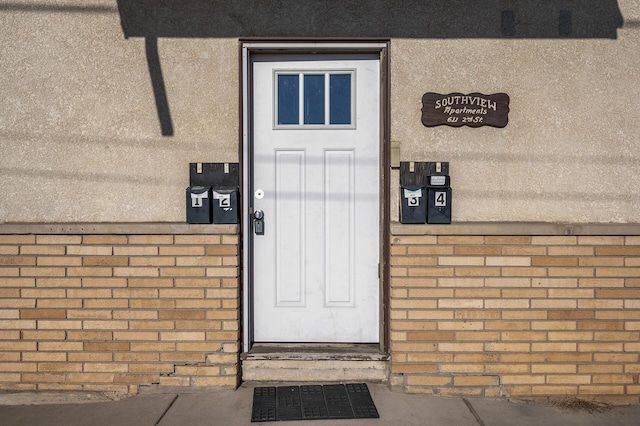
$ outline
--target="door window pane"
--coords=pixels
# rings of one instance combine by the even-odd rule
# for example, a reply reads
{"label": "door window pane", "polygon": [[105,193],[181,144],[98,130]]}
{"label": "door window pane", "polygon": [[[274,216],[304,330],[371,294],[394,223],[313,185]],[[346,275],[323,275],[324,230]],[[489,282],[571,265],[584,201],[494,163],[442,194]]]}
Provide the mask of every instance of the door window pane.
{"label": "door window pane", "polygon": [[299,124],[299,78],[298,74],[279,74],[277,86],[278,98],[277,104],[278,116],[277,122],[279,125],[294,124]]}
{"label": "door window pane", "polygon": [[330,124],[351,124],[351,74],[330,74]]}
{"label": "door window pane", "polygon": [[308,74],[304,76],[304,124],[325,124],[325,76],[322,74]]}

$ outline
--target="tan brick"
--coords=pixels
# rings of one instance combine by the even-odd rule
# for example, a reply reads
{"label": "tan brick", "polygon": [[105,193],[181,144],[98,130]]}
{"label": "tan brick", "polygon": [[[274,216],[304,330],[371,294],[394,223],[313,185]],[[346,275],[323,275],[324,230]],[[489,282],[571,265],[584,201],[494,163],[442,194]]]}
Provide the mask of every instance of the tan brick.
{"label": "tan brick", "polygon": [[164,331],[160,333],[160,340],[165,341],[169,340],[174,341],[205,341],[205,332],[190,332],[186,331],[178,332],[166,332]]}
{"label": "tan brick", "polygon": [[594,300],[586,299],[579,299],[578,302],[578,309],[588,309],[592,308],[599,309],[621,309],[626,306],[624,305],[625,301],[621,300],[609,299],[592,299]]}
{"label": "tan brick", "polygon": [[442,363],[440,366],[440,372],[443,373],[473,374],[482,374],[484,371],[484,366],[481,364],[477,364],[473,363],[467,364],[456,363],[452,364],[446,364]]}
{"label": "tan brick", "polygon": [[141,319],[151,320],[154,319],[158,319],[158,311],[152,310],[117,310],[113,312],[113,319],[127,319],[131,320],[136,319],[140,320]]}
{"label": "tan brick", "polygon": [[531,237],[526,235],[520,236],[499,236],[501,235],[493,236],[489,235],[484,237],[485,244],[502,245],[522,245],[531,244]]}
{"label": "tan brick", "polygon": [[500,319],[501,314],[500,311],[494,310],[472,310],[463,309],[455,311],[454,318],[457,320],[479,320],[496,319]]}
{"label": "tan brick", "polygon": [[514,341],[545,341],[547,337],[547,333],[538,331],[506,331],[501,333],[500,340],[507,342]]}
{"label": "tan brick", "polygon": [[454,376],[454,386],[495,386],[499,385],[499,380],[498,376],[475,376]]}
{"label": "tan brick", "polygon": [[157,331],[114,331],[113,335],[115,340],[134,341],[157,341],[159,335]]}
{"label": "tan brick", "polygon": [[504,277],[543,277],[547,276],[547,268],[537,267],[501,267],[501,275]]}
{"label": "tan brick", "polygon": [[635,268],[629,267],[619,268],[611,267],[613,268],[605,267],[596,268],[596,277],[626,277],[635,278],[640,276],[640,268]]}
{"label": "tan brick", "polygon": [[[480,299],[491,298],[495,298],[500,297],[500,289],[496,288],[455,288],[455,298],[476,298]],[[434,296],[439,298],[444,297],[452,297],[450,296]]]}
{"label": "tan brick", "polygon": [[127,299],[122,299],[122,302],[125,302],[125,306],[121,306],[126,308],[128,303],[130,308],[135,309],[172,309],[176,307],[175,301],[168,299],[135,299],[127,301]]}
{"label": "tan brick", "polygon": [[486,309],[526,309],[530,307],[530,300],[526,299],[489,299],[484,302]]}
{"label": "tan brick", "polygon": [[484,321],[470,321],[466,320],[464,321],[438,321],[438,330],[484,330]]}
{"label": "tan brick", "polygon": [[56,287],[60,288],[67,287],[80,287],[82,282],[80,278],[37,278],[35,281],[37,287],[44,288],[48,287],[51,288]]}
{"label": "tan brick", "polygon": [[530,323],[527,321],[507,321],[501,320],[503,321],[489,321],[485,322],[485,330],[499,330],[503,331],[510,330],[528,330],[530,327]]}
{"label": "tan brick", "polygon": [[607,343],[579,343],[577,349],[580,352],[623,352],[623,345],[620,343],[605,342]]}
{"label": "tan brick", "polygon": [[580,385],[578,391],[578,395],[609,395],[624,394],[625,387],[621,385],[620,386],[612,385],[607,386],[603,385]]}
{"label": "tan brick", "polygon": [[484,278],[458,278],[438,278],[437,283],[438,287],[443,287],[450,288],[448,287],[471,288],[478,288],[484,286]]}
{"label": "tan brick", "polygon": [[[449,255],[454,254],[453,248],[452,246],[438,245],[416,245],[412,246],[400,246],[406,250],[406,254],[411,255]],[[398,247],[394,246],[392,247]]]}
{"label": "tan brick", "polygon": [[500,278],[488,277],[485,281],[485,287],[501,287],[514,288],[512,287],[520,288],[531,287],[531,278]]}
{"label": "tan brick", "polygon": [[513,267],[521,266],[531,266],[533,261],[528,257],[524,257],[520,256],[518,257],[514,256],[510,257],[506,256],[486,257],[486,266],[515,266]]}
{"label": "tan brick", "polygon": [[30,256],[0,256],[0,265],[7,266],[36,266],[36,257]]}
{"label": "tan brick", "polygon": [[37,307],[41,309],[54,309],[63,308],[67,309],[72,308],[81,308],[84,302],[80,299],[39,299],[37,302]]}
{"label": "tan brick", "polygon": [[108,341],[112,340],[112,332],[108,331],[70,331],[66,333],[67,340],[72,341],[78,340],[83,341]]}
{"label": "tan brick", "polygon": [[444,376],[408,376],[406,380],[408,386],[442,386],[450,384],[452,380],[452,376],[448,375]]}
{"label": "tan brick", "polygon": [[206,276],[211,277],[235,277],[239,276],[239,267],[206,267]]}
{"label": "tan brick", "polygon": [[549,384],[587,384],[591,383],[591,376],[587,375],[565,374],[566,375],[558,374],[556,375],[552,374],[547,376],[546,381]]}
{"label": "tan brick", "polygon": [[158,298],[159,294],[160,294],[158,289],[150,288],[124,288],[120,289],[113,289],[113,298],[137,299],[150,298]]}
{"label": "tan brick", "polygon": [[123,278],[104,277],[92,278],[82,277],[82,287],[127,287],[127,279]]}
{"label": "tan brick", "polygon": [[[623,258],[603,257],[580,257],[579,260],[579,266],[594,266],[598,267],[601,266],[616,267],[620,267],[625,266],[625,262]],[[632,266],[634,265],[626,265],[628,266]],[[636,266],[640,265],[635,265]]]}
{"label": "tan brick", "polygon": [[437,301],[438,308],[459,308],[478,309],[482,309],[484,306],[484,301],[476,299],[459,299],[441,299]]}
{"label": "tan brick", "polygon": [[20,246],[20,255],[57,255],[74,254],[72,253],[66,253],[66,249],[65,246],[47,246],[43,245],[37,246],[25,246]]}
{"label": "tan brick", "polygon": [[24,352],[22,355],[22,361],[31,362],[63,362],[67,360],[67,356],[66,352],[49,352],[40,351],[36,352]]}
{"label": "tan brick", "polygon": [[[129,300],[125,299],[87,299],[81,300],[79,299],[77,300],[84,304],[84,308],[89,309],[110,309],[127,308],[130,302]],[[135,308],[134,305],[130,307]]]}
{"label": "tan brick", "polygon": [[434,244],[438,243],[438,239],[436,236],[428,235],[419,236],[401,235],[394,235],[391,239],[391,244],[393,245],[406,244],[404,245],[417,244]]}
{"label": "tan brick", "polygon": [[129,365],[129,371],[133,373],[151,373],[156,372],[161,373],[165,372],[170,373],[174,373],[174,365],[170,363],[133,363]]}
{"label": "tan brick", "polygon": [[175,325],[174,321],[168,321],[146,320],[129,320],[129,330],[169,330],[174,329]]}
{"label": "tan brick", "polygon": [[159,297],[162,299],[190,298],[197,299],[205,297],[205,289],[159,289]]}
{"label": "tan brick", "polygon": [[151,267],[113,267],[113,275],[117,277],[155,277],[160,276],[160,271],[165,268]]}
{"label": "tan brick", "polygon": [[[573,309],[578,308],[578,301],[574,299],[531,299],[531,308],[536,309]],[[586,308],[589,306],[581,306],[581,308]]]}
{"label": "tan brick", "polygon": [[108,267],[88,266],[86,267],[71,267],[67,268],[67,276],[78,277],[110,277],[114,275],[114,268]]}
{"label": "tan brick", "polygon": [[455,276],[466,277],[495,277],[500,276],[503,272],[502,268],[494,267],[473,267],[457,266],[454,271]]}
{"label": "tan brick", "polygon": [[61,363],[38,363],[38,371],[43,372],[82,372],[82,363],[77,363],[63,362]]}
{"label": "tan brick", "polygon": [[638,341],[640,337],[640,333],[636,332],[608,331],[604,332],[595,332],[594,337],[594,341]]}
{"label": "tan brick", "polygon": [[66,318],[66,310],[62,309],[24,309],[20,311],[20,317],[23,319],[62,319]]}
{"label": "tan brick", "polygon": [[528,375],[524,374],[512,375],[506,374],[501,376],[501,383],[505,385],[520,384],[545,384],[545,376],[541,375]]}
{"label": "tan brick", "polygon": [[20,276],[27,277],[55,277],[57,276],[62,277],[66,275],[65,268],[61,267],[20,267]]}
{"label": "tan brick", "polygon": [[137,256],[129,258],[129,266],[134,267],[170,267],[176,265],[176,257],[146,256]]}
{"label": "tan brick", "polygon": [[113,254],[116,256],[156,256],[159,252],[159,248],[156,246],[142,246],[131,245],[127,246],[113,247]]}
{"label": "tan brick", "polygon": [[127,243],[127,237],[123,235],[82,235],[82,243],[92,245],[118,245]]}
{"label": "tan brick", "polygon": [[36,244],[43,244],[76,245],[81,243],[81,237],[76,235],[36,235]]}
{"label": "tan brick", "polygon": [[159,256],[200,256],[205,255],[205,248],[201,246],[159,246]]}
{"label": "tan brick", "polygon": [[547,315],[549,320],[574,320],[595,319],[595,310],[584,310],[553,310],[549,311]]}
{"label": "tan brick", "polygon": [[578,344],[574,342],[532,342],[531,345],[531,351],[536,352],[576,352],[577,350]]}
{"label": "tan brick", "polygon": [[174,240],[175,245],[217,245],[221,244],[222,238],[218,235],[175,235]]}
{"label": "tan brick", "polygon": [[18,244],[35,244],[36,240],[36,235],[28,235],[6,234],[0,234],[0,244],[5,244],[9,245]]}
{"label": "tan brick", "polygon": [[97,246],[68,246],[66,250],[66,254],[70,255],[85,256],[111,256],[113,253],[113,246]]}
{"label": "tan brick", "polygon": [[112,267],[119,266],[128,266],[129,260],[127,257],[121,256],[85,256],[78,259],[82,259],[81,265],[85,266],[108,266]]}
{"label": "tan brick", "polygon": [[484,343],[472,343],[468,342],[464,343],[456,343],[442,342],[438,344],[438,350],[446,352],[482,352],[484,349]]}
{"label": "tan brick", "polygon": [[[159,267],[160,272],[160,276],[165,277],[192,277],[205,276],[206,272],[209,268],[201,267]],[[226,268],[218,268],[221,269],[228,269]],[[231,269],[236,269],[234,268],[228,268]]]}
{"label": "tan brick", "polygon": [[136,245],[168,245],[173,244],[174,240],[173,235],[129,235],[128,240],[129,244]]}
{"label": "tan brick", "polygon": [[579,267],[572,268],[568,267],[548,267],[548,276],[553,277],[594,277],[594,268],[590,268],[586,267],[583,268]]}
{"label": "tan brick", "polygon": [[71,309],[67,311],[67,317],[70,319],[112,319],[112,310],[99,310],[77,309]]}
{"label": "tan brick", "polygon": [[100,330],[104,329],[109,330],[120,330],[128,328],[128,321],[108,320],[83,320],[83,329],[88,330]]}
{"label": "tan brick", "polygon": [[588,364],[586,365],[582,365],[578,366],[578,372],[584,374],[589,374],[618,373],[623,373],[623,364],[611,364],[607,365],[601,364]]}
{"label": "tan brick", "polygon": [[83,342],[38,342],[38,350],[41,351],[83,351]]}
{"label": "tan brick", "polygon": [[110,352],[90,352],[84,351],[82,352],[72,352],[67,355],[69,362],[111,362],[113,359],[113,354]]}
{"label": "tan brick", "polygon": [[209,256],[221,256],[238,255],[238,246],[234,245],[222,245],[220,246],[210,246],[206,247],[205,255]]}

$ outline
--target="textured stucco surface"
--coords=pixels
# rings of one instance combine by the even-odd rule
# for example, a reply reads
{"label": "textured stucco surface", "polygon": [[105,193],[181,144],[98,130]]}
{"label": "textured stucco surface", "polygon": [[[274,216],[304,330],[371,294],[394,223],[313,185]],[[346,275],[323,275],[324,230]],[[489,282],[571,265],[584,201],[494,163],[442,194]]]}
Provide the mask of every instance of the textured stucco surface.
{"label": "textured stucco surface", "polygon": [[[391,138],[400,144],[402,161],[450,161],[452,174],[454,221],[640,222],[640,121],[636,115],[640,89],[640,6],[631,0],[602,2],[619,9],[624,21],[615,38],[606,38],[613,28],[609,23],[593,30],[581,25],[579,12],[575,16],[576,38],[544,37],[556,24],[552,18],[512,39],[500,38],[500,10],[516,3],[488,1],[483,9],[491,16],[477,21],[492,26],[484,33],[468,14],[455,22],[464,2],[451,2],[453,10],[440,1],[405,3],[406,11],[387,12],[387,2],[344,1],[347,17],[369,10],[381,18],[378,32],[370,19],[341,22],[313,15],[332,2],[288,8],[298,19],[273,20],[271,14],[277,6],[287,8],[287,0],[271,8],[261,1],[249,8],[215,3],[216,13],[204,16],[197,7],[212,8],[214,3],[192,0],[183,9],[170,9],[172,2],[159,2],[165,9],[144,9],[150,2],[134,1],[125,14],[124,0],[68,1],[40,0],[0,5],[0,96],[4,101],[0,113],[0,222],[94,222],[183,221],[189,162],[238,161],[239,100],[238,36],[391,36]],[[508,93],[512,100],[507,128],[426,128],[420,123],[421,95],[428,91],[444,93],[457,92]],[[158,36],[158,54],[174,135],[162,136],[145,47],[145,36]],[[179,10],[183,13],[165,27],[140,25],[154,20],[146,15],[170,17]],[[403,24],[413,8],[427,16],[432,5],[433,19]],[[392,220],[397,219],[397,171],[392,171]],[[589,2],[556,2],[553,7],[588,7]]]}

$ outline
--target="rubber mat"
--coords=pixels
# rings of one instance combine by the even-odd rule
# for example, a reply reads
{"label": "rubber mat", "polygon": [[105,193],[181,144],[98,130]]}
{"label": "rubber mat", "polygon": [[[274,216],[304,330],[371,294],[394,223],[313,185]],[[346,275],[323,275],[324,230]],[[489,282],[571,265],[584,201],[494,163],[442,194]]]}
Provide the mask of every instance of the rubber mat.
{"label": "rubber mat", "polygon": [[255,387],[253,395],[252,422],[261,422],[295,420],[371,418],[380,418],[366,383],[360,384],[309,385],[297,386],[267,387]]}

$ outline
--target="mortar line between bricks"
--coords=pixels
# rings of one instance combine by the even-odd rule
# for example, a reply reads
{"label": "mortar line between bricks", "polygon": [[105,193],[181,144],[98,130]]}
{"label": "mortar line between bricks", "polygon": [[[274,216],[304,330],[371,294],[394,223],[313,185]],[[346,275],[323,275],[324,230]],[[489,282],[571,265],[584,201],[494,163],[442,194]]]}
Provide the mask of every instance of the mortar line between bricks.
{"label": "mortar line between bricks", "polygon": [[172,407],[178,398],[180,396],[177,393],[171,402],[162,414],[154,425],[154,426],[158,426],[168,412]]}
{"label": "mortar line between bricks", "polygon": [[482,420],[470,403],[466,398],[462,398],[463,401],[466,405],[469,410],[475,418],[479,425],[481,426],[485,426],[484,422]]}

